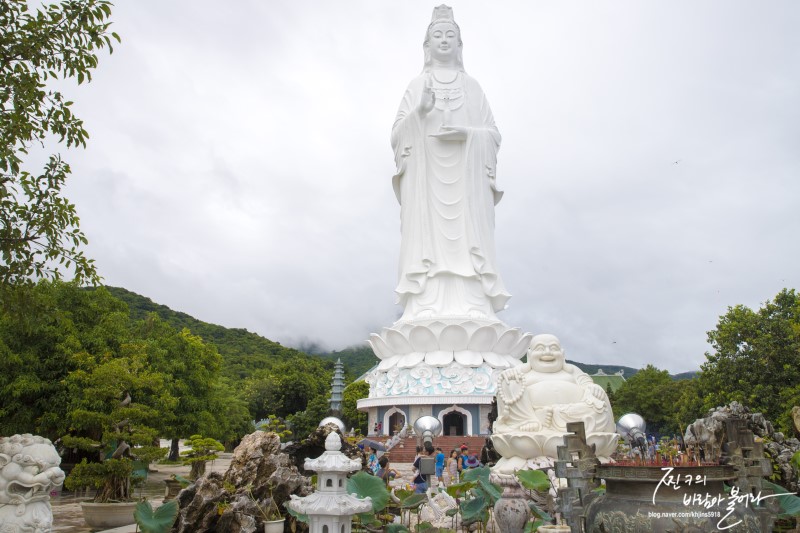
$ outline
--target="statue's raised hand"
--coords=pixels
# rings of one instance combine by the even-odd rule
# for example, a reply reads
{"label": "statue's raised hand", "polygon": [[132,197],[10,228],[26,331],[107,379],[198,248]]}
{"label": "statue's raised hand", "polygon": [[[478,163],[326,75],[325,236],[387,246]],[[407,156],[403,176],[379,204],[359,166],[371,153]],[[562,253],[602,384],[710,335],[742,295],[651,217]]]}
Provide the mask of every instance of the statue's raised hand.
{"label": "statue's raised hand", "polygon": [[432,87],[432,82],[429,74],[425,82],[418,107],[418,111],[421,116],[424,117],[433,109],[435,102],[435,94]]}

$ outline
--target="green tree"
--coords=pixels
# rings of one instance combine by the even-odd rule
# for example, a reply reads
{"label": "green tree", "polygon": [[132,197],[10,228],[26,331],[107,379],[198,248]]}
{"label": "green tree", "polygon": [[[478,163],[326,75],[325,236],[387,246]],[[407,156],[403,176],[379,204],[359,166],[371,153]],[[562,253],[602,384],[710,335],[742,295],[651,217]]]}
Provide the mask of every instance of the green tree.
{"label": "green tree", "polygon": [[309,402],[307,408],[288,417],[287,421],[294,438],[303,439],[314,431],[318,426],[320,421],[329,415],[329,404],[327,399],[323,396],[318,396]]}
{"label": "green tree", "polygon": [[45,147],[50,142],[65,143],[67,147],[85,146],[88,135],[81,120],[71,112],[72,103],[60,91],[47,87],[48,82],[75,78],[79,84],[91,80],[91,71],[98,66],[97,52],[107,47],[112,52],[111,39],[120,40],[115,33],[109,32],[111,5],[107,0],[68,0],[44,6],[34,13],[29,12],[29,2],[22,0],[4,0],[0,5],[0,256],[0,291],[15,283],[45,278],[60,278],[61,268],[72,269],[76,282],[97,282],[99,278],[93,262],[78,249],[87,242],[73,204],[63,196],[62,189],[71,170],[58,153],[50,156],[41,173],[26,171],[23,159],[35,143]]}
{"label": "green tree", "polygon": [[139,339],[129,339],[119,345],[119,350],[93,353],[82,350],[74,352],[70,359],[75,368],[64,378],[69,394],[67,417],[69,425],[69,436],[64,437],[65,445],[89,451],[94,450],[103,454],[123,443],[142,446],[152,443],[157,434],[156,430],[165,412],[169,412],[177,406],[177,400],[168,389],[168,376],[155,368],[149,355],[147,342]]}
{"label": "green tree", "polygon": [[800,398],[800,320],[800,298],[794,290],[783,289],[773,300],[766,302],[756,311],[742,305],[730,307],[725,315],[721,316],[716,328],[707,335],[714,352],[706,353],[706,363],[702,366],[699,378],[705,389],[704,402],[706,409],[735,400],[752,409],[761,412],[782,430],[791,433],[790,411]]}
{"label": "green tree", "polygon": [[640,370],[623,384],[615,393],[614,412],[620,415],[631,412],[635,412],[641,415],[646,421],[649,433],[676,432],[680,429],[671,415],[675,404],[680,395],[680,389],[672,379],[668,371],[658,369],[651,365],[647,365],[644,369]]}
{"label": "green tree", "polygon": [[119,352],[121,345],[129,339],[127,307],[102,288],[91,292],[82,290],[73,283],[41,282],[35,285],[20,285],[7,290],[5,295],[25,306],[26,313],[15,312],[7,306],[0,306],[0,434],[33,432],[55,440],[68,430],[68,406],[71,400],[70,391],[65,380],[77,368],[76,353],[97,358]]}
{"label": "green tree", "polygon": [[158,426],[161,436],[172,440],[170,460],[178,460],[178,440],[194,434],[211,435],[212,438],[220,438],[220,425],[216,423],[217,416],[214,411],[215,405],[215,390],[221,378],[221,358],[214,346],[203,342],[201,338],[192,334],[185,328],[181,331],[177,331],[157,316],[154,312],[138,323],[135,328],[136,337],[145,340],[148,344],[148,355],[153,367],[167,376],[167,386],[177,402],[173,410],[163,410]]}
{"label": "green tree", "polygon": [[606,386],[605,391],[611,405],[614,418],[616,420],[625,413],[618,412],[616,396],[611,386],[610,381]]}
{"label": "green tree", "polygon": [[253,420],[260,420],[272,414],[284,419],[292,414],[304,411],[312,400],[321,397],[326,401],[330,391],[331,369],[324,367],[322,360],[305,357],[294,357],[286,361],[276,361],[268,368],[257,370],[245,381],[244,390]]}
{"label": "green tree", "polygon": [[212,411],[215,415],[215,429],[209,433],[218,436],[218,440],[224,443],[227,449],[232,450],[234,446],[241,437],[252,432],[254,428],[252,424],[253,419],[248,411],[247,404],[243,397],[240,384],[223,375],[213,389],[211,400]]}
{"label": "green tree", "polygon": [[204,437],[200,435],[192,435],[186,441],[186,445],[191,448],[183,452],[184,457],[183,464],[192,466],[189,475],[189,480],[196,480],[206,473],[206,463],[217,459],[219,455],[215,452],[225,451],[223,444],[212,438]]}
{"label": "green tree", "polygon": [[368,417],[366,412],[358,411],[356,402],[360,399],[367,398],[369,394],[369,384],[364,381],[358,381],[348,385],[343,391],[342,408],[342,418],[348,428],[355,428],[363,435],[368,435]]}
{"label": "green tree", "polygon": [[695,378],[676,381],[674,385],[678,388],[679,394],[677,400],[673,408],[670,417],[674,425],[681,429],[681,433],[685,433],[686,426],[699,418],[704,417],[709,408],[706,404],[705,398],[708,397],[708,386],[707,382],[699,373]]}

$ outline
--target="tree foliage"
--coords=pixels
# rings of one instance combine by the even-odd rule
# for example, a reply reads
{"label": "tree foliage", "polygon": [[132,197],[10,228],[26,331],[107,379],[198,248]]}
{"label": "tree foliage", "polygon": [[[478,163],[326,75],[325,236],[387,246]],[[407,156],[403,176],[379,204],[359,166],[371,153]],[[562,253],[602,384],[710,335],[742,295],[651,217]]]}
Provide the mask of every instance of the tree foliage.
{"label": "tree foliage", "polygon": [[705,407],[709,408],[735,400],[755,411],[760,411],[770,420],[777,423],[778,427],[791,434],[791,407],[800,403],[800,298],[794,290],[783,289],[772,301],[765,302],[760,309],[754,310],[742,305],[730,307],[725,315],[721,316],[716,328],[708,334],[708,339],[714,351],[706,354],[707,361],[702,367],[700,379]]}
{"label": "tree foliage", "polygon": [[614,394],[614,413],[620,416],[626,413],[635,412],[641,415],[646,421],[649,433],[673,433],[681,430],[673,417],[674,404],[680,396],[680,382],[673,381],[668,371],[658,369],[651,365],[647,365],[624,383]]}
{"label": "tree foliage", "polygon": [[105,48],[112,50],[111,40],[120,38],[110,30],[111,3],[106,0],[68,0],[44,6],[34,13],[29,11],[29,3],[24,0],[4,0],[0,5],[0,258],[0,288],[34,279],[61,278],[61,268],[72,269],[76,282],[97,282],[99,278],[92,261],[78,249],[88,241],[80,228],[75,206],[62,195],[62,189],[71,169],[59,154],[52,154],[40,173],[26,170],[24,160],[34,143],[45,147],[48,142],[65,143],[67,147],[85,146],[88,135],[81,120],[71,110],[72,103],[60,91],[48,87],[48,82],[73,78],[80,84],[91,80],[91,71],[98,66],[97,52]]}
{"label": "tree foliage", "polygon": [[[199,432],[228,442],[250,431],[250,416],[236,388],[221,375],[221,359],[215,348],[185,330],[177,331],[153,315],[142,321],[131,322],[126,306],[104,289],[84,290],[72,283],[42,282],[35,285],[19,285],[8,293],[25,304],[26,313],[17,313],[0,308],[0,434],[35,432],[54,440],[69,432],[86,449],[99,449],[119,436],[113,426],[123,420],[130,420],[134,428],[151,428],[160,436],[184,438]],[[131,400],[125,405],[120,405],[129,394]]]}
{"label": "tree foliage", "polygon": [[289,416],[287,420],[291,431],[296,438],[302,439],[313,432],[318,426],[320,421],[329,415],[329,404],[327,399],[323,396],[317,396],[310,401],[305,410],[301,411]]}
{"label": "tree foliage", "polygon": [[287,347],[241,328],[227,328],[199,320],[185,313],[175,311],[166,306],[154,302],[150,299],[122,288],[107,287],[111,294],[123,301],[129,306],[132,320],[142,320],[153,313],[177,330],[186,328],[206,342],[215,345],[223,359],[222,368],[223,374],[232,380],[242,380],[250,377],[259,370],[269,370],[277,363],[288,361],[305,360],[319,363],[326,372],[332,372],[334,361],[322,361],[317,357],[310,356],[300,351]]}
{"label": "tree foliage", "polygon": [[342,418],[348,428],[354,428],[364,435],[368,435],[368,417],[366,412],[358,411],[356,402],[360,399],[367,398],[369,394],[369,384],[364,381],[358,381],[348,385],[343,391],[342,408]]}
{"label": "tree foliage", "polygon": [[203,342],[201,338],[193,335],[186,329],[177,331],[161,320],[154,313],[134,324],[134,335],[146,341],[148,356],[152,366],[167,377],[167,385],[170,392],[176,399],[175,407],[163,413],[158,424],[161,436],[170,439],[184,438],[195,433],[211,434],[217,437],[221,436],[218,430],[217,417],[215,413],[215,389],[219,384],[221,359],[215,347]]}
{"label": "tree foliage", "polygon": [[81,362],[93,358],[101,358],[119,352],[128,335],[127,308],[103,289],[90,292],[82,291],[73,284],[41,282],[35,285],[21,285],[5,294],[25,308],[25,312],[16,312],[6,306],[0,308],[0,434],[33,432],[55,440],[67,431],[69,407],[72,399],[66,377],[79,369]]}
{"label": "tree foliage", "polygon": [[321,398],[327,405],[327,397],[330,390],[331,371],[325,368],[320,360],[299,357],[284,361],[275,362],[268,368],[257,370],[244,381],[243,388],[245,397],[254,420],[266,418],[272,414],[284,419],[289,415],[305,410],[313,399]]}

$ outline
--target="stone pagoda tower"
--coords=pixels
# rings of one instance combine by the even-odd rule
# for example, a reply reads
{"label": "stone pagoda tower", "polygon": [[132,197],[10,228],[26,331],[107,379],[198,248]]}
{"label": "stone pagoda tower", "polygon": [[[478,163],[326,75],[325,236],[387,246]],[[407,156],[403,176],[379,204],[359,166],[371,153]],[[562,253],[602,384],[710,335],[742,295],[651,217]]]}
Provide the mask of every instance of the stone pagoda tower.
{"label": "stone pagoda tower", "polygon": [[340,359],[337,359],[334,370],[331,386],[331,396],[329,400],[330,411],[337,414],[341,414],[342,403],[345,378],[344,373],[343,364]]}
{"label": "stone pagoda tower", "polygon": [[317,471],[317,490],[308,496],[302,497],[293,494],[285,506],[298,513],[308,515],[310,523],[309,528],[310,533],[351,533],[352,515],[372,511],[372,498],[360,499],[346,492],[347,475],[351,472],[361,469],[361,461],[351,459],[341,452],[341,439],[338,433],[332,431],[326,439],[325,445],[326,451],[316,459],[306,458],[304,465],[305,470]]}
{"label": "stone pagoda tower", "polygon": [[394,121],[391,137],[397,171],[391,182],[400,205],[401,237],[397,295],[404,314],[395,324],[371,335],[368,342],[381,363],[366,377],[370,387],[369,397],[358,401],[358,409],[368,412],[370,432],[379,427],[390,435],[422,416],[434,416],[441,421],[444,435],[489,434],[488,417],[500,372],[517,365],[530,344],[531,335],[503,323],[496,315],[510,298],[497,268],[494,239],[494,211],[503,194],[497,187],[496,168],[500,137],[486,97],[477,81],[464,71],[461,34],[450,7],[442,5],[435,8],[423,42],[424,60],[423,72],[409,83]]}

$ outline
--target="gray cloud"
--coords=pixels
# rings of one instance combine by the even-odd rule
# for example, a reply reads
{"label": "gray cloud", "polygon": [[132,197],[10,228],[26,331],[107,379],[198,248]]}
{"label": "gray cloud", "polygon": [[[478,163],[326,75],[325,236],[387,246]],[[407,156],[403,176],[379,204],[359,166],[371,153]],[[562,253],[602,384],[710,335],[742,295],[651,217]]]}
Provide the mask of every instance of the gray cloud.
{"label": "gray cloud", "polygon": [[[800,33],[795,32],[800,6],[788,1],[759,4],[716,0],[709,2],[480,3],[456,2],[453,9],[463,32],[465,67],[484,86],[503,136],[497,179],[506,194],[497,211],[498,262],[513,298],[502,319],[525,330],[559,334],[572,359],[642,367],[648,363],[676,372],[698,368],[708,347],[705,336],[730,304],[759,305],[783,288],[800,286],[800,252],[796,246],[798,179]],[[75,175],[68,188],[90,240],[89,248],[108,284],[123,286],[204,320],[254,331],[285,343],[313,339],[332,349],[355,343],[398,317],[393,292],[399,248],[399,210],[389,182],[394,169],[388,134],[405,84],[422,69],[421,43],[433,4],[415,2],[393,5],[376,2],[240,2],[223,12],[212,2],[141,2],[116,5],[115,30],[124,38],[111,57],[103,57],[92,84],[67,90],[92,136],[88,149],[68,154]]]}

